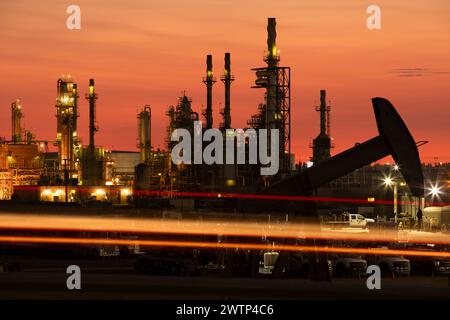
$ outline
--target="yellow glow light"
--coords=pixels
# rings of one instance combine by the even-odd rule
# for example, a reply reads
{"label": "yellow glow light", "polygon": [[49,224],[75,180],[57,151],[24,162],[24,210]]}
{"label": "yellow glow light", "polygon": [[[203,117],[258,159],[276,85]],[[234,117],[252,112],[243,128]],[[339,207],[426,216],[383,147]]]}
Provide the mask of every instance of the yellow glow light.
{"label": "yellow glow light", "polygon": [[98,196],[105,195],[105,191],[102,189],[97,189],[95,192],[96,195]]}
{"label": "yellow glow light", "polygon": [[236,182],[234,179],[227,179],[226,181],[226,185],[229,186],[235,186]]}
{"label": "yellow glow light", "polygon": [[385,177],[383,181],[386,186],[391,186],[393,183],[393,181],[391,177]]}
{"label": "yellow glow light", "polygon": [[122,194],[127,196],[131,194],[131,191],[128,189],[121,189],[121,192]]}
{"label": "yellow glow light", "polygon": [[441,192],[440,188],[436,185],[432,186],[430,189],[430,193],[433,197],[438,196]]}

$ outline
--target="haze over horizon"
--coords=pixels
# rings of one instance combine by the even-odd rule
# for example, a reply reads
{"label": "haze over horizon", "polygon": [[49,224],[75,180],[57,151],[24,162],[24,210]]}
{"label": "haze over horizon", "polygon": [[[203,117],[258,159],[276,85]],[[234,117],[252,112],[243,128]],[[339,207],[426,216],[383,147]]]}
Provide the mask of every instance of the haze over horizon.
{"label": "haze over horizon", "polygon": [[[152,106],[152,136],[154,148],[164,148],[168,118],[165,113],[169,105],[176,105],[178,97],[184,92],[193,99],[193,109],[200,113],[206,103],[206,91],[202,79],[205,73],[206,54],[213,54],[214,75],[219,79],[223,71],[224,52],[231,52],[231,69],[236,78],[231,87],[232,127],[246,127],[247,121],[263,100],[263,90],[251,89],[255,78],[251,68],[265,66],[262,60],[266,45],[267,17],[277,18],[277,45],[281,52],[281,65],[291,67],[292,83],[292,147],[298,161],[308,161],[312,153],[308,143],[319,133],[319,116],[315,109],[319,102],[319,91],[326,88],[331,107],[331,133],[336,145],[332,155],[378,134],[370,98],[377,96],[388,98],[401,114],[416,140],[428,140],[428,144],[419,149],[423,162],[450,161],[449,119],[450,111],[449,79],[450,75],[450,2],[443,0],[431,0],[424,3],[419,0],[377,1],[382,13],[382,30],[367,30],[366,25],[366,9],[370,1],[345,0],[331,5],[322,0],[311,3],[295,0],[267,1],[183,0],[147,1],[143,0],[77,1],[20,0],[0,3],[0,108],[0,136],[10,137],[10,104],[18,98],[22,98],[26,129],[31,129],[38,140],[54,140],[56,136],[55,102],[57,78],[70,73],[79,87],[80,114],[78,134],[86,145],[88,141],[88,103],[84,98],[90,78],[95,78],[97,95],[97,120],[100,128],[95,141],[106,148],[137,150],[137,113],[146,103]],[[68,30],[65,25],[67,17],[66,7],[75,3],[81,7],[81,30]],[[224,104],[224,86],[218,80],[213,89],[214,127],[220,124],[219,106]]]}

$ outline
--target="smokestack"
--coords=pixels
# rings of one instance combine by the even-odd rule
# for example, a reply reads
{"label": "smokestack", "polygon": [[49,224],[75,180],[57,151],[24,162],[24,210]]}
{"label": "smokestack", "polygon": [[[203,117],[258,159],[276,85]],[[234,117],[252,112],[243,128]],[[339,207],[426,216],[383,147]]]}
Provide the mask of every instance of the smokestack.
{"label": "smokestack", "polygon": [[327,110],[326,103],[326,92],[325,90],[321,90],[320,93],[320,134],[326,135],[327,134],[326,125],[327,120],[326,115]]}
{"label": "smokestack", "polygon": [[267,73],[266,103],[266,129],[273,129],[277,127],[277,121],[276,114],[280,108],[278,98],[278,70],[277,72],[279,58],[278,51],[276,44],[276,18],[268,18],[267,31],[267,39],[268,53],[265,59],[268,68]]}
{"label": "smokestack", "polygon": [[17,99],[16,101],[11,104],[11,121],[12,128],[11,126],[12,132],[12,142],[15,143],[22,142],[22,138],[21,117],[22,119],[21,103],[20,99]]}
{"label": "smokestack", "polygon": [[231,127],[231,117],[230,96],[231,82],[234,81],[234,76],[231,75],[231,68],[230,53],[225,53],[225,63],[224,74],[221,79],[223,82],[225,86],[225,106],[223,112],[223,118],[224,120],[223,125],[223,129],[230,129]]}
{"label": "smokestack", "polygon": [[89,147],[91,148],[95,148],[95,142],[94,137],[96,132],[98,131],[98,127],[96,125],[96,101],[98,97],[96,93],[95,92],[94,79],[90,79],[89,82],[89,92],[86,98],[89,102]]}
{"label": "smokestack", "polygon": [[213,76],[212,55],[207,55],[206,64],[206,76],[203,80],[203,83],[205,83],[207,87],[207,103],[206,110],[204,114],[204,115],[206,119],[206,127],[207,129],[212,128],[213,124],[212,103],[212,88],[216,80]]}
{"label": "smokestack", "polygon": [[333,147],[329,133],[329,120],[330,106],[327,106],[326,101],[326,91],[321,89],[320,94],[320,106],[316,106],[316,111],[320,111],[320,132],[318,136],[314,139],[311,146],[313,149],[313,155],[312,160],[314,164],[319,163],[329,158],[330,158],[330,151]]}
{"label": "smokestack", "polygon": [[267,32],[268,34],[267,42],[268,50],[268,56],[269,60],[274,60],[277,56],[278,54],[276,44],[276,19],[274,18],[268,18]]}

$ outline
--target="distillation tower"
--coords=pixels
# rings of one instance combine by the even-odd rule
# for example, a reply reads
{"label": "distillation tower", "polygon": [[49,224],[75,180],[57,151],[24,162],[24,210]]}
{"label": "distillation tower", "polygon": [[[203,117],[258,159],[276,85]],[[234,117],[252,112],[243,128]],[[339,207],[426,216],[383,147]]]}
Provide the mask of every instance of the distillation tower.
{"label": "distillation tower", "polygon": [[[266,129],[270,130],[277,129],[279,132],[279,140],[280,174],[289,174],[291,171],[291,144],[290,133],[291,129],[290,120],[290,67],[283,67],[279,65],[280,59],[280,55],[276,43],[276,18],[268,18],[267,33],[267,50],[264,59],[267,65],[266,67],[252,69],[256,75],[255,85],[253,88],[265,88],[265,102],[259,106],[259,111],[247,122],[253,129]],[[270,149],[270,131],[268,134],[268,149]]]}
{"label": "distillation tower", "polygon": [[77,179],[78,177],[80,150],[80,146],[77,134],[78,102],[78,97],[77,84],[73,81],[70,76],[59,78],[57,84],[56,112],[57,122],[57,135],[56,144],[58,147],[58,157],[59,169],[66,179]]}
{"label": "distillation tower", "polygon": [[138,143],[138,147],[140,151],[140,163],[146,163],[150,160],[151,154],[151,108],[149,105],[145,105],[142,111],[138,113],[138,135],[139,139]]}

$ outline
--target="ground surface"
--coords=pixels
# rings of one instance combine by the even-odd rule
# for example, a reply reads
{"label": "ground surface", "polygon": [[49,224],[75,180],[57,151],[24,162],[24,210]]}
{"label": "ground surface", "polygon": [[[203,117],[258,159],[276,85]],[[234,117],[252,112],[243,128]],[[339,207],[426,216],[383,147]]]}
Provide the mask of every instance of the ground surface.
{"label": "ground surface", "polygon": [[[297,279],[264,279],[197,277],[167,277],[136,274],[132,267],[134,259],[85,260],[57,259],[15,256],[14,260],[20,262],[23,268],[22,272],[8,272],[0,273],[0,299],[350,299],[450,299],[450,289],[448,277],[423,277],[415,276],[407,278],[382,278],[382,290],[367,290],[365,278],[334,279],[331,283]],[[66,266],[77,263],[82,269],[82,290],[69,291],[66,286]],[[3,260],[12,258],[7,256],[0,256]]]}

